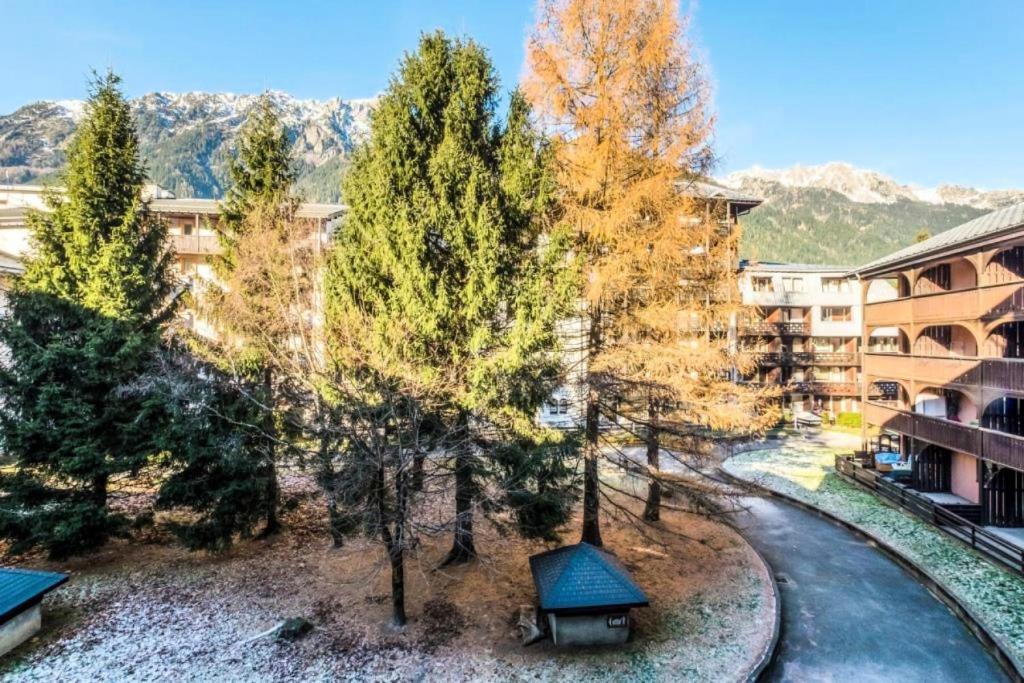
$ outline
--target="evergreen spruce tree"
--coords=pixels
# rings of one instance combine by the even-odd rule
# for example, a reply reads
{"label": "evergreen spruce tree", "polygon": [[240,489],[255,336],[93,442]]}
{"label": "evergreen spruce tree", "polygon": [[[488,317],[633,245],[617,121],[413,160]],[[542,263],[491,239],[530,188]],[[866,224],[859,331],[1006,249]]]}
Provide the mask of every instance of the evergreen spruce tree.
{"label": "evergreen spruce tree", "polygon": [[[349,210],[334,246],[326,295],[329,328],[360,320],[367,328],[334,336],[362,348],[335,353],[373,366],[371,374],[393,379],[389,386],[413,387],[416,403],[433,412],[452,460],[455,482],[455,532],[447,562],[462,562],[474,556],[473,515],[475,502],[484,496],[494,452],[511,435],[530,431],[536,409],[562,378],[555,323],[568,313],[574,301],[575,274],[566,265],[567,235],[549,230],[544,221],[552,202],[546,147],[530,124],[528,105],[518,94],[513,94],[508,121],[503,127],[495,120],[499,85],[485,50],[472,41],[452,40],[436,32],[422,37],[417,51],[407,56],[374,111],[370,144],[356,152],[342,188]],[[566,479],[552,476],[545,495],[572,495]]]}
{"label": "evergreen spruce tree", "polygon": [[53,189],[45,194],[46,210],[29,215],[33,247],[23,276],[10,294],[10,315],[0,322],[0,344],[7,349],[0,371],[0,449],[14,459],[14,471],[0,479],[5,496],[0,515],[0,533],[13,541],[16,551],[40,545],[57,557],[93,549],[119,530],[124,520],[108,508],[112,481],[138,471],[152,454],[152,435],[163,411],[160,405],[144,395],[125,395],[123,391],[141,375],[173,311],[165,226],[146,212],[141,195],[145,173],[129,108],[118,87],[120,79],[110,72],[94,81],[84,118],[68,149],[68,164],[60,179],[63,189]]}

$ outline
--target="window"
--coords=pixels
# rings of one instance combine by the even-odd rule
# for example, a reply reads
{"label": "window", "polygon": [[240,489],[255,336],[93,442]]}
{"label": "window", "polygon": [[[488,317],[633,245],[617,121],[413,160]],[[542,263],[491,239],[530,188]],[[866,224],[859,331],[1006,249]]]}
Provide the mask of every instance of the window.
{"label": "window", "polygon": [[852,309],[848,306],[827,306],[821,308],[821,320],[825,322],[847,322],[852,320]]}
{"label": "window", "polygon": [[774,291],[772,279],[768,277],[752,277],[752,287],[754,292],[772,292]]}
{"label": "window", "polygon": [[181,225],[183,235],[193,235],[193,226],[192,222],[186,222]]}
{"label": "window", "polygon": [[822,278],[822,291],[826,293],[848,293],[850,290],[850,283],[848,279],[844,278],[835,278],[830,277],[826,278]]}
{"label": "window", "polygon": [[786,292],[804,292],[804,283],[802,278],[794,277],[783,278],[783,290]]}

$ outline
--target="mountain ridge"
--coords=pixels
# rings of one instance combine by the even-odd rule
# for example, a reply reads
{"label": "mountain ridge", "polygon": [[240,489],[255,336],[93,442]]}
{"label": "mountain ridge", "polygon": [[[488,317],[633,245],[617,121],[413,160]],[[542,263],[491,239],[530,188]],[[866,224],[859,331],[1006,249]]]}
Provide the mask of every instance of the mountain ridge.
{"label": "mountain ridge", "polygon": [[1024,201],[1024,190],[985,190],[949,184],[929,188],[901,183],[877,171],[857,168],[845,162],[831,162],[816,166],[795,166],[785,169],[765,169],[757,167],[735,172],[718,179],[722,184],[762,198],[764,203],[744,217],[741,257],[762,260],[859,265],[910,245],[924,234],[935,235],[990,211]]}
{"label": "mountain ridge", "polygon": [[[181,196],[222,197],[233,142],[247,115],[261,95],[193,91],[184,93],[154,92],[129,100],[138,129],[141,149],[152,180]],[[300,190],[318,200],[334,200],[339,192],[338,181],[345,162],[356,145],[369,135],[369,116],[376,99],[299,99],[279,91],[268,91],[268,95],[278,107],[295,155]],[[85,102],[78,100],[32,102],[0,118],[0,178],[9,183],[23,183],[50,178],[63,165],[65,149],[84,112]]]}
{"label": "mountain ridge", "polygon": [[[719,177],[718,182],[764,199],[763,203],[744,217],[741,256],[766,260],[857,265],[909,245],[924,232],[935,235],[989,211],[1024,201],[1024,190],[988,190],[952,184],[927,187],[902,183],[880,172],[838,161],[814,166],[795,165],[785,169],[748,168]],[[193,91],[184,93],[154,92],[130,100],[151,180],[181,197],[222,197],[235,137],[260,95]],[[279,91],[267,93],[278,106],[295,154],[299,192],[310,201],[338,201],[341,179],[354,147],[369,136],[370,115],[376,99],[300,99]],[[86,106],[81,99],[32,102],[0,118],[0,183],[41,182],[53,177],[64,162],[64,151]]]}

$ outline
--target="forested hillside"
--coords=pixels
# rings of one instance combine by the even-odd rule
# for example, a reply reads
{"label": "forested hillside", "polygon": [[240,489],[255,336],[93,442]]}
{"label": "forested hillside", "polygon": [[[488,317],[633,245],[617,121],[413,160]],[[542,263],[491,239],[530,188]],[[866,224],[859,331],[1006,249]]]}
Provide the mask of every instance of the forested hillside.
{"label": "forested hillside", "polygon": [[807,187],[787,187],[774,182],[744,183],[744,189],[766,199],[763,204],[749,213],[743,221],[742,257],[751,259],[853,265],[864,263],[911,244],[923,230],[934,235],[985,213],[987,209],[955,204],[938,204],[902,199],[889,203],[864,203],[852,201],[842,193],[828,189]]}

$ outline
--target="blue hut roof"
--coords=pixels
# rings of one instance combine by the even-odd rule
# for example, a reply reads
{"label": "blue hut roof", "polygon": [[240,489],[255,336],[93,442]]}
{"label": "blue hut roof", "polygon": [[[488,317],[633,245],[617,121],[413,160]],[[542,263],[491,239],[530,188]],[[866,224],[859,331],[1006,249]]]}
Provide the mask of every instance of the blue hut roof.
{"label": "blue hut roof", "polygon": [[623,608],[647,606],[649,602],[644,592],[633,580],[626,569],[611,555],[590,544],[578,543],[529,557],[531,570],[540,601],[541,610],[550,611],[598,610],[604,608]]}
{"label": "blue hut roof", "polygon": [[29,607],[39,602],[44,594],[64,583],[68,580],[68,575],[60,573],[10,568],[0,568],[0,623],[4,623]]}

